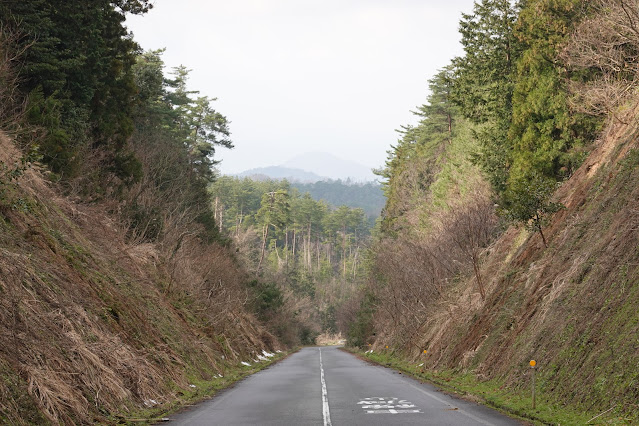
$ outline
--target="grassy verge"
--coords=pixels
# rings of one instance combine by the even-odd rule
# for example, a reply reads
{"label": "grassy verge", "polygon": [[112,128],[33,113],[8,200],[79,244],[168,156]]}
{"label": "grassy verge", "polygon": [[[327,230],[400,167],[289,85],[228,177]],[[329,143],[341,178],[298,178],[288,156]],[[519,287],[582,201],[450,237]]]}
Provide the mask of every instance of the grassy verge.
{"label": "grassy verge", "polygon": [[471,372],[463,373],[451,370],[441,371],[433,371],[427,370],[420,366],[421,362],[408,362],[390,351],[381,353],[373,352],[366,353],[357,349],[347,348],[347,350],[377,364],[389,367],[407,374],[418,379],[428,381],[445,391],[494,408],[509,415],[535,424],[552,425],[619,425],[632,424],[632,420],[616,417],[611,413],[590,413],[564,406],[545,395],[537,395],[536,402],[536,408],[532,410],[532,402],[531,389],[527,386],[519,390],[506,387],[505,382],[498,380],[481,380]]}
{"label": "grassy verge", "polygon": [[169,418],[171,414],[174,414],[189,406],[196,404],[212,397],[220,391],[230,387],[241,380],[266,368],[284,359],[299,349],[295,349],[288,351],[274,354],[275,356],[264,361],[253,363],[249,366],[244,365],[240,363],[228,366],[223,377],[214,378],[210,380],[192,379],[188,389],[180,389],[176,390],[177,398],[166,404],[158,405],[154,407],[129,413],[126,415],[118,416],[112,419],[113,423],[135,425],[153,424]]}

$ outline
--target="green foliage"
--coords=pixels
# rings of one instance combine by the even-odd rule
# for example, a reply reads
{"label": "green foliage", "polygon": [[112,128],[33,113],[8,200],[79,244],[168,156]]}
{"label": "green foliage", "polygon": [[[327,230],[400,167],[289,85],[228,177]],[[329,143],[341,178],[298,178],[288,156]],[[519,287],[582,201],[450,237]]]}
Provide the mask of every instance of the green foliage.
{"label": "green foliage", "polygon": [[522,46],[523,51],[517,63],[516,82],[513,99],[513,115],[509,135],[514,144],[513,158],[510,175],[516,175],[533,171],[558,180],[568,177],[580,164],[584,156],[584,148],[594,139],[597,128],[597,120],[569,111],[567,90],[564,83],[568,80],[568,73],[557,62],[557,55],[563,43],[583,14],[583,0],[535,0],[528,2],[521,12],[515,33]]}
{"label": "green foliage", "polygon": [[349,346],[363,348],[368,344],[370,339],[374,334],[373,321],[373,317],[375,313],[375,306],[376,302],[373,293],[366,292],[357,311],[355,320],[350,323],[347,333],[347,343]]}
{"label": "green foliage", "polygon": [[318,200],[322,200],[331,205],[336,206],[344,205],[353,208],[362,208],[372,223],[379,215],[386,201],[379,184],[374,182],[360,183],[345,182],[340,180],[329,181],[320,181],[313,183],[307,183],[291,182],[291,187],[296,188],[300,193],[304,193],[308,192],[313,199]]}
{"label": "green foliage", "polygon": [[289,196],[288,193],[282,190],[278,190],[263,194],[259,210],[255,213],[256,221],[266,227],[273,226],[275,230],[281,232],[290,221],[290,205],[288,201]]}
{"label": "green foliage", "polygon": [[415,214],[408,218],[410,212],[417,212],[424,220],[434,204],[436,197],[438,203],[447,204],[441,196],[453,187],[459,190],[466,180],[473,180],[477,173],[468,161],[469,154],[476,149],[476,144],[469,134],[473,129],[472,125],[461,116],[460,109],[453,99],[454,76],[450,67],[446,67],[435,75],[429,82],[430,93],[425,104],[419,107],[414,114],[421,118],[418,125],[413,127],[403,127],[398,144],[389,151],[385,168],[377,172],[384,178],[383,187],[387,200],[383,215],[382,230],[389,235],[398,236],[402,231],[421,224],[415,223]]}
{"label": "green foliage", "polygon": [[48,132],[40,147],[43,160],[64,177],[77,173],[78,154],[88,147],[99,147],[111,156],[106,158],[104,173],[117,168],[117,176],[124,176],[127,183],[137,180],[125,173],[133,171],[129,167],[119,168],[115,159],[126,147],[127,140],[133,131],[132,112],[132,100],[136,91],[131,70],[138,47],[129,36],[124,24],[124,12],[142,13],[148,9],[147,1],[95,1],[82,7],[60,0],[36,0],[28,2],[3,2],[0,6],[0,22],[13,32],[20,35],[16,48],[25,51],[20,76],[20,88],[24,94],[30,94],[29,118],[32,124],[42,127]]}
{"label": "green foliage", "polygon": [[[122,153],[116,157],[114,172],[123,171],[123,180],[132,183],[140,182],[140,187],[130,194],[132,198],[125,212],[128,217],[130,235],[146,240],[156,240],[167,229],[165,223],[173,215],[184,215],[182,220],[199,224],[199,237],[206,242],[218,241],[224,244],[228,242],[219,233],[220,226],[210,205],[207,186],[215,177],[213,154],[216,146],[232,147],[229,139],[226,119],[210,107],[208,98],[193,98],[194,91],[187,89],[188,71],[183,66],[175,69],[172,78],[165,78],[164,64],[161,57],[163,50],[141,53],[132,68],[135,84],[138,89],[133,116],[136,130],[131,141],[134,153]],[[143,202],[139,202],[141,194],[145,194]]]}
{"label": "green foliage", "polygon": [[503,198],[504,202],[503,210],[509,219],[523,223],[530,230],[539,232],[545,245],[547,243],[543,232],[543,228],[547,223],[549,215],[559,211],[563,206],[559,203],[553,202],[549,200],[555,191],[557,184],[555,180],[544,176],[539,173],[533,173],[524,176],[511,183]]}
{"label": "green foliage", "polygon": [[460,29],[465,56],[453,59],[455,74],[452,92],[453,101],[460,106],[462,114],[473,122],[481,125],[473,132],[480,146],[475,156],[475,162],[482,167],[494,189],[500,194],[505,188],[512,155],[512,143],[507,136],[512,114],[513,93],[515,82],[515,64],[521,52],[521,45],[513,34],[519,6],[508,0],[483,0],[475,3],[473,14],[463,14]]}
{"label": "green foliage", "polygon": [[252,289],[254,294],[252,305],[259,318],[264,321],[268,320],[271,317],[284,305],[284,297],[276,283],[263,283],[253,279],[247,286]]}
{"label": "green foliage", "polygon": [[318,334],[308,327],[302,327],[300,331],[300,336],[299,336],[301,344],[304,345],[315,345],[316,339],[318,335]]}
{"label": "green foliage", "polygon": [[63,127],[61,114],[62,102],[53,95],[45,98],[41,87],[37,87],[28,95],[27,119],[32,125],[40,126],[47,130],[44,136],[39,139],[38,149],[42,156],[43,161],[48,164],[52,171],[63,176],[74,176],[78,167],[77,154],[79,141],[72,136],[79,136],[71,133]]}
{"label": "green foliage", "polygon": [[464,49],[465,55],[453,60],[455,78],[451,93],[465,116],[477,123],[498,123],[504,120],[509,121],[514,83],[514,64],[520,53],[520,47],[512,32],[517,19],[518,6],[509,0],[482,0],[475,2],[473,14],[463,14],[460,23],[461,43]]}

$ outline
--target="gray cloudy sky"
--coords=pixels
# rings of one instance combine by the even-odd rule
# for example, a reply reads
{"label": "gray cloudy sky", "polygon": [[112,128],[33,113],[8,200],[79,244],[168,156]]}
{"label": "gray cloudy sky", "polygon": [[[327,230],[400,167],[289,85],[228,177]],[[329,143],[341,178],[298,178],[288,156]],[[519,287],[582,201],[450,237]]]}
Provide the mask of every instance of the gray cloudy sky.
{"label": "gray cloudy sky", "polygon": [[142,17],[128,17],[127,25],[144,49],[167,48],[164,58],[168,68],[182,64],[192,70],[190,87],[204,95],[219,98],[214,107],[231,121],[232,138],[236,146],[233,150],[219,149],[216,157],[223,160],[220,169],[225,173],[234,173],[257,167],[280,164],[301,153],[319,151],[330,152],[342,158],[356,161],[372,168],[383,165],[387,149],[398,140],[394,128],[416,122],[409,111],[426,100],[428,79],[460,53],[458,23],[462,12],[471,13],[474,0],[156,0],[154,10]]}

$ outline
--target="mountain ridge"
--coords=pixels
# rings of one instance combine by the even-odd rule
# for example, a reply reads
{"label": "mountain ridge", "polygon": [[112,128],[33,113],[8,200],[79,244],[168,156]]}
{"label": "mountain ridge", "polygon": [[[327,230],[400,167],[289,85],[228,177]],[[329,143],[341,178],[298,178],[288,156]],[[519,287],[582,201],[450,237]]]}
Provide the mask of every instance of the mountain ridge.
{"label": "mountain ridge", "polygon": [[329,180],[338,180],[364,183],[377,181],[377,177],[370,168],[354,161],[345,160],[329,153],[317,151],[305,153],[294,157],[279,165],[259,167],[246,170],[239,173],[232,173],[231,176],[246,177],[256,177],[264,176],[268,178],[293,180],[305,183],[311,183]]}

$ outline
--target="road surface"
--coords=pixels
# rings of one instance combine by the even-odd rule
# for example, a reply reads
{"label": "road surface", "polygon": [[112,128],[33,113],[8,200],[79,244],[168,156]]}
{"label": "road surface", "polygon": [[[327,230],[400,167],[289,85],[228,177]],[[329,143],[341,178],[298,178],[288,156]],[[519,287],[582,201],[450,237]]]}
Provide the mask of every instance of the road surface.
{"label": "road surface", "polygon": [[470,425],[499,426],[523,424],[491,409],[444,394],[431,385],[423,384],[387,368],[371,365],[335,347],[305,348],[273,366],[255,374],[209,400],[171,417],[171,425],[320,425],[326,426],[357,425],[440,425],[463,426]]}

